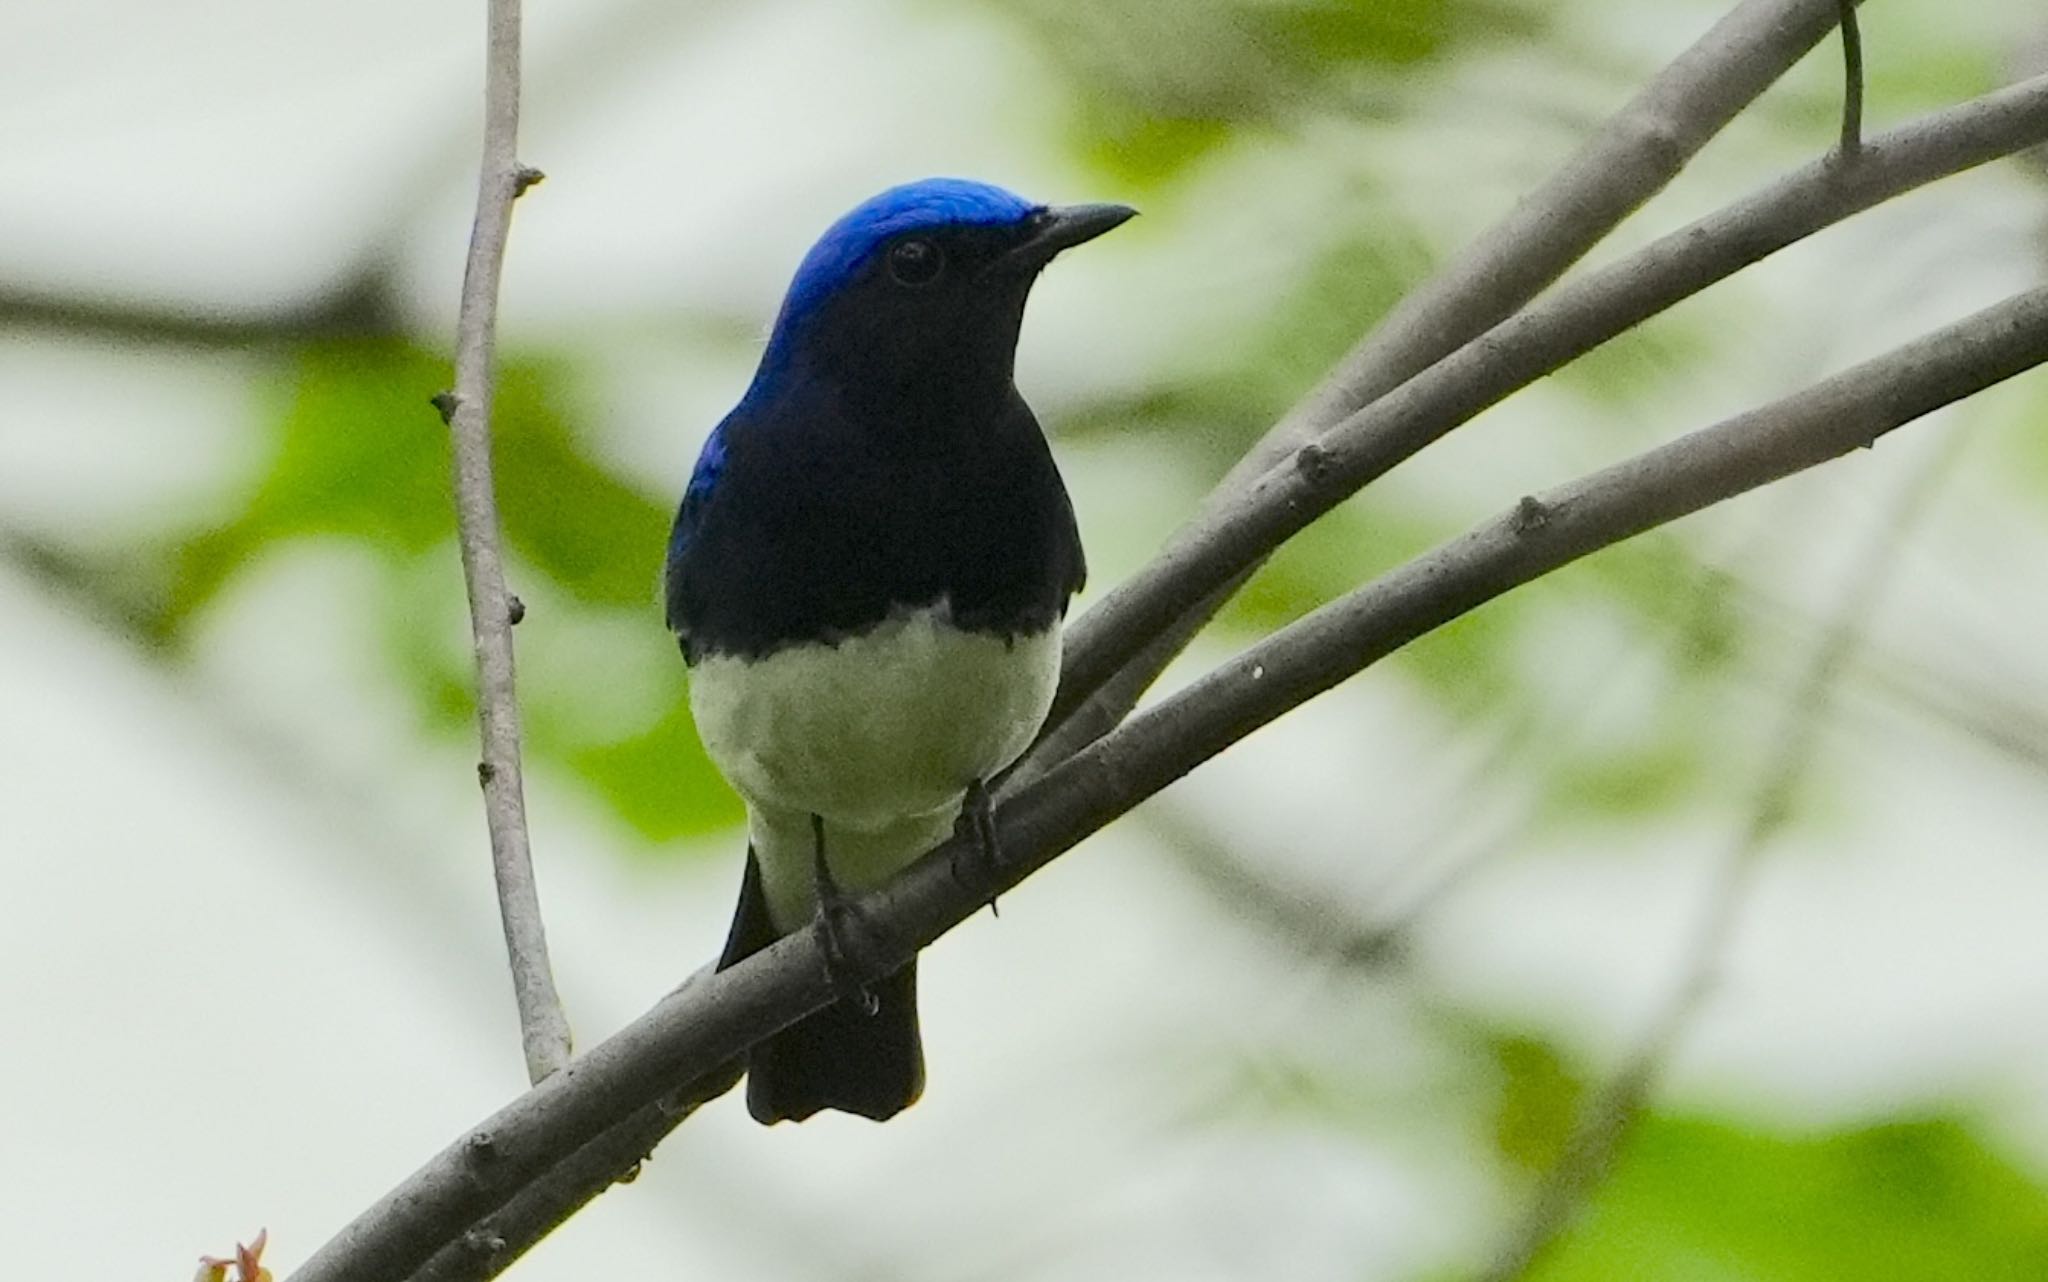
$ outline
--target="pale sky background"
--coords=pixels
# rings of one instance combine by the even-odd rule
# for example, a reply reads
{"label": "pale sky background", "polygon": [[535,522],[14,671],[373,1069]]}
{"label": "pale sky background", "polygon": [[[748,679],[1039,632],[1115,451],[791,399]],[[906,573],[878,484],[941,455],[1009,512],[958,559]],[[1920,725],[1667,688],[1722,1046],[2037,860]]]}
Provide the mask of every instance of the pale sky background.
{"label": "pale sky background", "polygon": [[[592,1277],[1391,1278],[1482,1253],[1505,1204],[1406,1004],[1415,995],[1529,1024],[1610,1063],[1667,991],[1731,816],[1703,811],[1647,849],[1634,829],[1547,848],[1509,788],[1464,804],[1477,750],[1412,690],[1369,676],[1262,733],[940,943],[922,969],[931,1088],[887,1128],[840,1117],[762,1131],[731,1095],[682,1128],[637,1184],[604,1197],[511,1272],[523,1282]],[[469,752],[422,746],[358,606],[377,581],[349,545],[302,541],[234,582],[181,675],[150,665],[18,571],[0,568],[0,1018],[0,1257],[18,1277],[170,1278],[267,1225],[280,1276],[384,1190],[523,1086]],[[2048,429],[2040,374],[1701,523],[1717,558],[1818,618],[1901,486],[1952,449],[1963,453],[1902,562],[1829,730],[1815,822],[1772,847],[1713,1000],[1678,1052],[1670,1097],[1792,1126],[1968,1103],[1999,1142],[2048,1180],[2048,789],[2032,767],[1903,709],[1882,674],[1938,669],[1997,707],[2048,708],[2043,505],[2012,480],[2015,444]],[[676,367],[658,321],[682,304],[764,327],[793,262],[828,219],[879,186],[923,173],[969,172],[1051,200],[1124,199],[1064,156],[1032,50],[982,14],[923,3],[667,4],[530,4],[525,157],[551,176],[519,209],[506,282],[504,341],[590,348],[605,449],[667,493],[749,370]],[[449,333],[471,198],[480,5],[14,2],[0,7],[0,288],[244,314],[312,298],[368,258],[388,258],[416,333]],[[0,328],[0,514],[13,528],[105,546],[243,484],[264,460],[248,361],[231,354],[151,353]],[[1674,432],[1843,366],[2043,278],[2044,188],[2008,166],[1929,191],[1785,255],[1689,313],[1701,327],[1746,326],[1757,342],[1672,385]],[[1252,146],[1200,182],[1211,193],[1059,267],[1034,300],[1019,380],[1043,411],[1195,361],[1273,290],[1273,265],[1319,229],[1292,213],[1339,179]],[[1315,142],[1364,149],[1399,203],[1452,250],[1706,22],[1716,7],[1600,0],[1572,19],[1584,65],[1489,55],[1415,91],[1411,128]],[[620,1026],[717,949],[740,853],[655,868],[587,794],[541,770],[531,782],[535,842],[558,975],[585,1045]],[[1412,966],[1384,980],[1302,969],[1195,894],[1163,849],[1192,820],[1318,873],[1374,913],[1394,856],[1442,832],[1441,849],[1510,847],[1432,913]],[[1571,392],[1541,387],[1417,460],[1418,483],[1473,517],[1615,455],[1567,457],[1534,443],[1544,424],[1590,412]],[[1062,449],[1101,587],[1129,570],[1199,494],[1201,479],[1113,439]],[[1659,691],[1616,621],[1561,613],[1530,669],[1596,736],[1659,713]],[[1370,1082],[1383,1127],[1363,1138],[1234,1114],[1231,1094],[1280,1038]],[[1868,12],[1874,54],[2022,34],[2026,0],[1959,6],[1897,0]],[[1799,159],[1762,127],[1737,127],[1644,221],[1657,231]],[[1760,671],[1750,702],[1713,710],[1768,755],[1787,674]],[[1791,92],[1824,93],[1834,52],[1824,46]],[[632,653],[667,653],[652,606]],[[1559,105],[1547,120],[1514,109],[1523,94]]]}

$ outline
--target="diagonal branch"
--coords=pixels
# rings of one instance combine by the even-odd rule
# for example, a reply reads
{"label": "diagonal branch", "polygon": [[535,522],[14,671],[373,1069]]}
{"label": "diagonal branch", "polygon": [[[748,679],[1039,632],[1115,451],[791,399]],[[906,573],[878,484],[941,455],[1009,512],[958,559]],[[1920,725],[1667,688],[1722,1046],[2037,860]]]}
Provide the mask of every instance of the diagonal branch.
{"label": "diagonal branch", "polygon": [[[1744,0],[1625,104],[1571,159],[1435,277],[1406,298],[1226,475],[1187,529],[1198,530],[1289,455],[1507,318],[1557,279],[1633,211],[1668,184],[1698,150],[1836,26],[1841,0]],[[1214,615],[1250,567],[1197,597],[1180,597],[1173,617],[1158,620],[1133,635],[1100,605],[1078,621],[1067,638],[1060,693],[1046,731],[1058,732],[1069,715],[1115,675],[1119,686],[1060,747],[1071,751],[1117,724],[1161,670]],[[1068,753],[1040,751],[1032,769]]]}
{"label": "diagonal branch", "polygon": [[[478,1282],[495,1276],[590,1201],[616,1183],[630,1182],[656,1145],[704,1103],[729,1091],[741,1077],[742,1063],[736,1059],[722,1069],[692,1083],[690,1087],[644,1105],[548,1168],[542,1175],[442,1247],[404,1282]],[[708,965],[684,983],[683,989],[706,982],[713,972]]]}
{"label": "diagonal branch", "polygon": [[[477,1224],[446,1244],[422,1267],[403,1282],[479,1282],[499,1275],[523,1254],[590,1201],[615,1184],[631,1182],[654,1147],[692,1113],[697,1105],[673,1105],[665,1099],[645,1104],[622,1121],[583,1145]],[[738,1074],[723,1082],[719,1093],[735,1084]]]}
{"label": "diagonal branch", "polygon": [[519,100],[520,0],[489,0],[483,152],[477,206],[463,284],[458,324],[454,390],[434,398],[454,438],[456,509],[477,669],[481,757],[478,767],[492,851],[494,870],[530,1081],[538,1082],[568,1061],[570,1035],[552,977],[533,872],[524,804],[512,631],[524,610],[506,587],[493,483],[490,433],[496,317],[500,279],[514,201],[542,175],[519,164],[516,153]]}
{"label": "diagonal branch", "polygon": [[[2048,360],[2048,287],[2019,296],[1775,403],[1741,415],[1519,504],[1506,514],[1298,621],[1105,737],[1002,805],[998,813],[1005,861],[995,886],[966,884],[956,871],[960,840],[949,841],[858,905],[878,936],[897,943],[869,961],[891,968],[1095,831],[1245,736],[1436,626],[1602,547],[1866,445],[1904,423]],[[686,1084],[715,1074],[745,1047],[828,1003],[835,996],[813,933],[800,931],[704,983],[686,986],[456,1141],[345,1228],[294,1275],[294,1282],[405,1278],[473,1225],[544,1179],[557,1162]]]}
{"label": "diagonal branch", "polygon": [[1492,405],[1638,323],[1819,229],[1929,182],[2048,140],[2048,74],[1934,115],[1868,142],[1852,167],[1825,158],[1598,271],[1578,277],[1330,429],[1249,484],[1225,492],[1140,571],[1119,585],[1069,631],[1068,654],[1078,668],[1074,690],[1089,690],[1162,635],[1180,637],[1184,604],[1221,592],[1299,530],[1387,471]]}
{"label": "diagonal branch", "polygon": [[1841,0],[1744,0],[1639,91],[1579,151],[1436,277],[1403,300],[1229,475],[1224,486],[1250,481],[1298,447],[1510,315],[1555,281],[1629,215],[1668,184],[1703,146],[1837,26]]}

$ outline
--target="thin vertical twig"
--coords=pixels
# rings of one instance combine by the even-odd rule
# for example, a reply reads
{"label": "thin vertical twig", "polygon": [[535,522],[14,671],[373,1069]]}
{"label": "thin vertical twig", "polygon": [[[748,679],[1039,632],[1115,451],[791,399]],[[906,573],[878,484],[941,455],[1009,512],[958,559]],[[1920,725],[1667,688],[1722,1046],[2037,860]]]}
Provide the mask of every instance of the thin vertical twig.
{"label": "thin vertical twig", "polygon": [[1859,157],[1862,147],[1862,123],[1865,89],[1862,43],[1856,10],[1858,0],[1838,0],[1839,22],[1844,64],[1844,94],[1838,154],[1845,161],[1852,161]]}
{"label": "thin vertical twig", "polygon": [[490,433],[498,293],[513,203],[543,175],[517,161],[520,58],[520,0],[489,0],[483,150],[476,211],[463,282],[457,335],[454,390],[434,399],[453,435],[457,519],[476,658],[481,755],[478,767],[492,851],[494,872],[530,1081],[538,1082],[568,1062],[571,1037],[552,976],[533,872],[524,801],[512,631],[525,609],[506,587],[493,483]]}
{"label": "thin vertical twig", "polygon": [[1481,1277],[1481,1282],[1522,1282],[1570,1228],[1582,1207],[1610,1170],[1650,1098],[1675,1047],[1714,991],[1722,962],[1764,851],[1794,816],[1799,793],[1815,761],[1834,690],[1850,663],[1887,582],[1897,569],[1900,549],[1951,469],[1959,450],[1952,442],[1901,489],[1892,512],[1869,543],[1828,625],[1817,638],[1786,710],[1779,737],[1743,823],[1717,867],[1708,899],[1674,989],[1620,1067],[1597,1089],[1579,1115],[1555,1166],[1548,1172],[1531,1203]]}

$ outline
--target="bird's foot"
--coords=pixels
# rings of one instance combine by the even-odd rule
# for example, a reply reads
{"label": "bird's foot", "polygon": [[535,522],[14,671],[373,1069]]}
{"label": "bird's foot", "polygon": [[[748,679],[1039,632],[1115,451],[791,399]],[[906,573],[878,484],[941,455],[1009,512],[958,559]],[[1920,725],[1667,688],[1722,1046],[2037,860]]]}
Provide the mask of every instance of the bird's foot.
{"label": "bird's foot", "polygon": [[855,936],[867,927],[858,909],[832,876],[827,860],[823,816],[812,815],[814,842],[814,885],[818,908],[816,925],[827,978],[841,1001],[869,1016],[879,1009],[878,1000],[861,980],[862,969],[856,962]]}
{"label": "bird's foot", "polygon": [[[994,820],[993,799],[985,780],[976,778],[967,788],[955,827],[955,835],[970,837],[970,844],[955,854],[951,862],[951,870],[957,884],[970,889],[983,890],[995,885],[1001,869],[1001,852]],[[999,916],[996,897],[992,893],[986,902],[992,913]]]}

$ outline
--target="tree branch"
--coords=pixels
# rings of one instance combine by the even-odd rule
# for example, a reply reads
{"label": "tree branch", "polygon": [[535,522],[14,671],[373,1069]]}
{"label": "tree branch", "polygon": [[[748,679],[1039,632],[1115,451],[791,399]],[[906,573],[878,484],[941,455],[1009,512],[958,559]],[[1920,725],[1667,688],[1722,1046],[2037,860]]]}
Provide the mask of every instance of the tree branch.
{"label": "tree branch", "polygon": [[530,1080],[536,1082],[561,1068],[569,1057],[570,1035],[551,972],[533,872],[524,803],[512,632],[524,609],[506,588],[492,475],[490,432],[496,316],[500,278],[514,201],[542,175],[519,165],[516,154],[519,102],[520,0],[489,0],[483,151],[476,212],[465,272],[458,323],[454,390],[434,398],[454,438],[456,505],[461,556],[467,587],[477,671],[481,758],[478,766],[492,851],[493,866]]}
{"label": "tree branch", "polygon": [[401,325],[388,272],[381,261],[340,280],[332,289],[297,305],[233,313],[216,308],[193,309],[120,298],[71,296],[0,285],[0,327],[19,327],[119,343],[169,344],[201,349],[240,351],[258,345],[277,345],[330,338],[397,334]]}
{"label": "tree branch", "polygon": [[[1407,297],[1230,470],[1186,529],[1204,528],[1265,474],[1300,448],[1499,323],[1536,296],[1676,175],[1693,154],[1837,25],[1841,0],[1745,0],[1625,104],[1569,161],[1430,281]],[[1256,560],[1201,595],[1179,597],[1174,613],[1128,636],[1102,604],[1078,621],[1067,637],[1060,690],[1046,730],[1061,733],[1071,711],[1090,702],[1088,724],[1061,738],[1064,749],[1090,741],[1121,720],[1164,667],[1208,621],[1256,566]],[[1115,690],[1099,701],[1090,699],[1113,675],[1127,671]]]}
{"label": "tree branch", "polygon": [[1231,473],[1225,484],[1248,482],[1311,439],[1506,318],[1552,283],[1680,172],[1692,156],[1837,26],[1841,0],[1744,0],[1639,91],[1567,162],[1432,280],[1403,300]]}
{"label": "tree branch", "polygon": [[[1763,408],[1740,415],[1520,504],[1515,509],[1296,622],[1054,768],[997,810],[1004,862],[996,886],[962,884],[959,839],[944,844],[858,905],[884,947],[871,963],[891,968],[1079,841],[1249,733],[1438,625],[1588,553],[1859,447],[1911,420],[2048,360],[2048,287],[2022,295]],[[404,1277],[540,1179],[560,1160],[684,1084],[717,1072],[747,1046],[826,1004],[834,995],[814,933],[804,930],[702,983],[687,986],[456,1141],[329,1242],[294,1277],[294,1282],[364,1282]]]}
{"label": "tree branch", "polygon": [[[630,1182],[655,1146],[703,1104],[733,1088],[743,1071],[738,1059],[694,1083],[686,1090],[649,1102],[578,1148],[441,1249],[405,1282],[478,1282],[496,1276],[540,1240],[613,1184]],[[707,981],[713,972],[708,965],[683,985],[684,989]]]}
{"label": "tree branch", "polygon": [[[479,1282],[497,1276],[546,1235],[612,1185],[631,1182],[654,1147],[695,1110],[696,1105],[677,1107],[656,1099],[582,1146],[477,1224],[449,1242],[404,1282]],[[737,1073],[723,1087],[728,1090],[737,1079]]]}
{"label": "tree branch", "polygon": [[1293,452],[1254,482],[1225,492],[1170,540],[1157,558],[1119,585],[1070,629],[1067,653],[1079,668],[1070,693],[1090,690],[1163,635],[1178,635],[1185,604],[1223,591],[1299,530],[1407,458],[1492,405],[1640,322],[1813,232],[1907,191],[2048,139],[2048,75],[2042,75],[1871,140],[1852,167],[1823,159],[1608,266],[1566,284]]}

